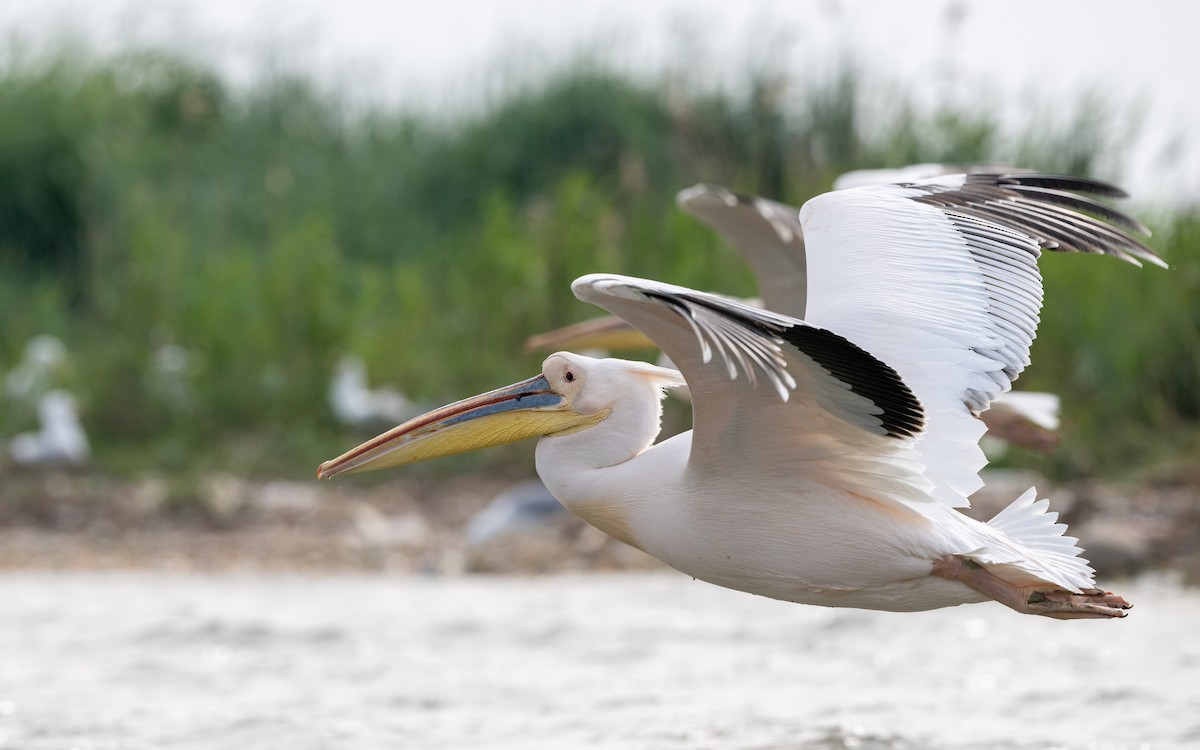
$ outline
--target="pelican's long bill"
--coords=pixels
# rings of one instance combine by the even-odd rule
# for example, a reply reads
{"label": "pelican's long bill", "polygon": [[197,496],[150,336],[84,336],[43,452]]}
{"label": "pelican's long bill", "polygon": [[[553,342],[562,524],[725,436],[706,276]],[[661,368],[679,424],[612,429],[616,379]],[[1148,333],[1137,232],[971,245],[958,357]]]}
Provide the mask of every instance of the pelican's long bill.
{"label": "pelican's long bill", "polygon": [[526,438],[585,428],[605,418],[609,411],[586,415],[576,412],[568,399],[553,390],[543,374],[524,381],[436,409],[396,427],[321,465],[317,473],[318,478],[325,479],[341,474],[387,468],[514,442]]}

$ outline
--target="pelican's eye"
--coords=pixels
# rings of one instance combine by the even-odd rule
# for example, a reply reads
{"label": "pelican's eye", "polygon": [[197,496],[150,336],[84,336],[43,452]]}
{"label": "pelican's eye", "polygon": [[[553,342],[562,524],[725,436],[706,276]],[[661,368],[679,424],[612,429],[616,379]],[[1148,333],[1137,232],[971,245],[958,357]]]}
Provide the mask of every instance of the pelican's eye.
{"label": "pelican's eye", "polygon": [[567,382],[575,382],[575,374],[571,371],[567,370],[565,373],[564,377]]}

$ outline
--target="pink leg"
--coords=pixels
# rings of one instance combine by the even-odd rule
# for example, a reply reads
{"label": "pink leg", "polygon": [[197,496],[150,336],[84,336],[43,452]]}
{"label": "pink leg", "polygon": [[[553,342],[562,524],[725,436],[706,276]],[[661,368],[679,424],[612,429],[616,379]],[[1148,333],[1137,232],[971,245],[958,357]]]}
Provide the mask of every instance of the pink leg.
{"label": "pink leg", "polygon": [[1046,584],[1018,585],[997,575],[978,563],[960,556],[949,556],[934,563],[932,574],[964,583],[977,591],[1018,612],[1061,619],[1108,618],[1125,617],[1132,606],[1121,597],[1098,589],[1087,589],[1078,594]]}

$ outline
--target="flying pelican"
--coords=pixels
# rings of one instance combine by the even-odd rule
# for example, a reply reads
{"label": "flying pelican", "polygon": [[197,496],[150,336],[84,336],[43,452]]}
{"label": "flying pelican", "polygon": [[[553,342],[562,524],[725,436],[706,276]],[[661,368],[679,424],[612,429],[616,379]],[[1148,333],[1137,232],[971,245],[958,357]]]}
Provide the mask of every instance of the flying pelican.
{"label": "flying pelican", "polygon": [[[734,192],[718,185],[700,184],[679,192],[676,199],[678,207],[716,232],[750,265],[763,299],[750,302],[803,320],[808,296],[804,237],[798,208],[756,196]],[[978,415],[988,427],[990,437],[1047,453],[1057,445],[1059,400],[1056,394],[1009,392],[998,394],[987,410]],[[583,350],[587,349],[630,350],[654,347],[652,341],[620,317],[605,316],[529,337],[524,344],[527,351]],[[983,167],[957,168],[939,164],[917,164],[897,169],[859,170],[841,175],[834,183],[834,190],[889,183],[905,183],[952,173],[986,173]],[[657,363],[671,368],[669,357]],[[679,395],[686,399],[688,390],[680,388]],[[1003,173],[1028,172],[1004,168]]]}
{"label": "flying pelican", "polygon": [[[540,477],[563,504],[592,525],[691,576],[730,588],[784,600],[818,605],[912,611],[994,600],[1022,613],[1065,619],[1122,617],[1130,606],[1123,598],[1096,588],[1092,569],[1032,487],[985,524],[958,511],[980,483],[982,423],[974,417],[1018,376],[1027,363],[1043,294],[1036,262],[1042,249],[1096,253],[1166,265],[1128,232],[1147,232],[1138,222],[1081,194],[1122,197],[1120,190],[1092,180],[1052,175],[952,175],[904,185],[881,185],[825,194],[808,201],[797,215],[807,241],[808,296],[806,321],[731,299],[654,281],[604,274],[581,276],[572,286],[577,297],[619,315],[651,338],[680,369],[558,352],[545,359],[539,376],[419,416],[319,466],[318,478],[394,466],[538,436],[536,463]],[[693,395],[693,429],[657,443],[664,389],[687,384]]]}

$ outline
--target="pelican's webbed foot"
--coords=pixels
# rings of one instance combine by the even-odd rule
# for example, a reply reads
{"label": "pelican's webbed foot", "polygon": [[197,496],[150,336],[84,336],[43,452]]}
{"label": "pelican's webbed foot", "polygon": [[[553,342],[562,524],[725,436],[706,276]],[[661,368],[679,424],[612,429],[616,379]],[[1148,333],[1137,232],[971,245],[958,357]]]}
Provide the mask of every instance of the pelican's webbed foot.
{"label": "pelican's webbed foot", "polygon": [[1039,614],[1060,619],[1101,618],[1125,617],[1133,605],[1118,595],[1095,588],[1089,588],[1078,594],[1060,589],[1034,590],[1027,596],[1024,609],[1017,610],[1033,614]]}
{"label": "pelican's webbed foot", "polygon": [[1101,619],[1125,617],[1132,605],[1120,596],[1094,588],[1076,593],[1047,584],[1033,585],[1019,585],[1007,580],[974,561],[958,556],[949,556],[934,563],[932,574],[961,582],[990,598],[1018,612],[1045,616],[1060,619]]}

